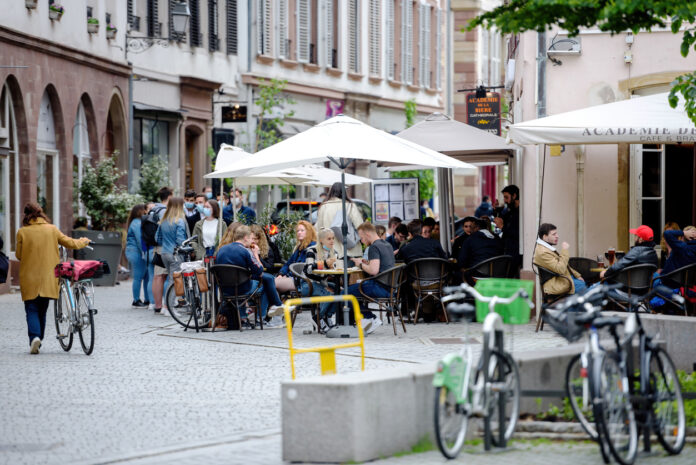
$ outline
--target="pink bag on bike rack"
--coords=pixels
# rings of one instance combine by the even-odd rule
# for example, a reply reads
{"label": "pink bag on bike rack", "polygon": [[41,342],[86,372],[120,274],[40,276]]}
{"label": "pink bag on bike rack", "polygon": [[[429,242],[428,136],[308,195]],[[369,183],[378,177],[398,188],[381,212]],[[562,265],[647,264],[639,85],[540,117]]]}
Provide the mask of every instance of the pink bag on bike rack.
{"label": "pink bag on bike rack", "polygon": [[75,281],[93,278],[99,278],[109,273],[109,268],[106,262],[98,260],[75,260],[70,262],[63,262],[56,265],[54,272],[55,276],[71,279]]}

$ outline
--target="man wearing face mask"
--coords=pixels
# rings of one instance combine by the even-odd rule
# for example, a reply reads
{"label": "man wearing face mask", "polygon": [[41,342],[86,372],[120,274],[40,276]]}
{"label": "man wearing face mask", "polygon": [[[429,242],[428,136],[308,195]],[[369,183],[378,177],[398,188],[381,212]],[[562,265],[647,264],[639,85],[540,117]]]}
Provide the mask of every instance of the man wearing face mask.
{"label": "man wearing face mask", "polygon": [[199,211],[196,207],[195,202],[196,197],[196,193],[193,189],[189,189],[185,191],[184,198],[184,207],[188,229],[189,234],[194,228],[196,223],[202,219]]}
{"label": "man wearing face mask", "polygon": [[207,200],[213,199],[213,191],[211,186],[205,186],[203,189],[202,194],[205,198]]}
{"label": "man wearing face mask", "polygon": [[230,205],[226,206],[223,210],[223,216],[224,220],[228,225],[234,221],[234,212],[236,209],[236,221],[249,225],[254,223],[256,219],[256,212],[249,207],[243,204],[243,192],[238,188],[231,192],[232,200]]}

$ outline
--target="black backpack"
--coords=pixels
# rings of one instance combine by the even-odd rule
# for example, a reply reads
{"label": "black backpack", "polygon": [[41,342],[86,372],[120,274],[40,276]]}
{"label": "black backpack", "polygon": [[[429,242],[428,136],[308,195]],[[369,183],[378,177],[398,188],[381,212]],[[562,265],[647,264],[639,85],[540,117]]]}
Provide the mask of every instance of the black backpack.
{"label": "black backpack", "polygon": [[160,214],[166,207],[158,206],[160,207],[153,207],[148,214],[143,216],[141,222],[141,233],[143,241],[147,247],[154,247],[158,245],[155,236],[161,219]]}

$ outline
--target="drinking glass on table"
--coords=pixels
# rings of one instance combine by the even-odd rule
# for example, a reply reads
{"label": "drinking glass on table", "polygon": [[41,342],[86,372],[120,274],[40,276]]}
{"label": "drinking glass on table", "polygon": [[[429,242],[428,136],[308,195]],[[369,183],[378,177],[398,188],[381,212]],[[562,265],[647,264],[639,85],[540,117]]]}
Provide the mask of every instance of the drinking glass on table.
{"label": "drinking glass on table", "polygon": [[614,264],[615,258],[615,248],[612,247],[611,249],[610,247],[605,255],[608,261],[610,267],[611,266]]}
{"label": "drinking glass on table", "polygon": [[604,255],[598,255],[597,258],[598,267],[601,268],[605,268],[604,257],[605,259]]}

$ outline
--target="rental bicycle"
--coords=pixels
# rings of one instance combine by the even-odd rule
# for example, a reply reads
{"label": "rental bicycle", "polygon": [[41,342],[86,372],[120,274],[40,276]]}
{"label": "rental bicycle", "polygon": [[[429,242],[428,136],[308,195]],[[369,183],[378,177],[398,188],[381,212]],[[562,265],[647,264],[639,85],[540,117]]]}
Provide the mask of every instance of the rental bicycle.
{"label": "rental bicycle", "polygon": [[[490,451],[491,445],[504,448],[514,431],[519,414],[520,382],[518,366],[510,354],[505,351],[503,337],[503,322],[513,322],[512,314],[506,314],[504,318],[496,311],[520,299],[523,307],[518,306],[528,322],[530,309],[534,306],[526,290],[521,287],[510,296],[505,298],[498,296],[486,297],[464,282],[459,286],[444,288],[447,295],[442,300],[449,303],[446,307],[453,319],[469,319],[477,312],[474,306],[462,300],[472,297],[482,303],[487,303],[487,314],[483,322],[483,350],[478,364],[474,366],[473,349],[466,343],[461,352],[449,354],[438,363],[433,382],[435,388],[434,423],[436,440],[441,453],[449,459],[456,458],[465,442],[469,416],[483,417],[484,429],[484,448]],[[497,280],[514,284],[523,282],[515,280]],[[468,323],[466,331],[468,343]],[[519,320],[525,320],[523,315]]]}
{"label": "rental bicycle", "polygon": [[211,312],[204,308],[202,293],[196,275],[196,270],[204,268],[203,261],[188,261],[194,250],[190,244],[199,236],[192,236],[174,249],[174,256],[180,265],[183,284],[183,289],[177,294],[175,282],[170,283],[166,292],[165,301],[169,312],[176,322],[186,329],[195,328],[197,332],[208,325],[211,319]]}
{"label": "rental bicycle", "polygon": [[[85,354],[89,355],[93,352],[95,338],[94,317],[98,312],[94,305],[94,292],[93,279],[109,273],[108,266],[103,262],[91,260],[78,260],[68,261],[66,248],[61,247],[61,253],[62,261],[56,266],[55,273],[59,280],[59,297],[54,303],[54,316],[56,327],[57,338],[61,347],[67,352],[71,349],[75,332],[79,334],[80,343]],[[85,247],[93,251],[90,246]]]}

